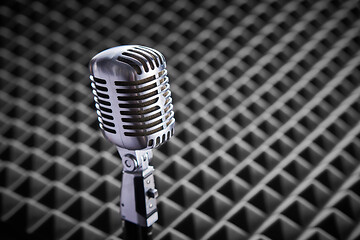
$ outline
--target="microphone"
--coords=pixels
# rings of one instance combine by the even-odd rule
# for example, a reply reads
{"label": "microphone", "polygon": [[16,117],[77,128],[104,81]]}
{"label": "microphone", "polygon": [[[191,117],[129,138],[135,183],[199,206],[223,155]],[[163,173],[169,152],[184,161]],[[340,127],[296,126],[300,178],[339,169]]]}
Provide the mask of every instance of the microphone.
{"label": "microphone", "polygon": [[115,144],[122,160],[123,170],[121,196],[121,214],[123,219],[141,226],[150,227],[158,218],[156,199],[158,195],[153,176],[154,168],[149,164],[153,156],[152,149],[158,147],[173,136],[175,122],[168,75],[164,56],[156,50],[141,45],[125,45],[104,50],[92,58],[90,62],[90,76],[99,124],[101,130],[106,139]]}

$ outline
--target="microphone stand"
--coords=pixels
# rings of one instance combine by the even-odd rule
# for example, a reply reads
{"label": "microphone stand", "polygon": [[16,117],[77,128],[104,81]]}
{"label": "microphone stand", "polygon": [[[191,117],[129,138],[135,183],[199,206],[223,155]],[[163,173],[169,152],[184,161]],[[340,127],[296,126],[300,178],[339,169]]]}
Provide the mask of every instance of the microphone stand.
{"label": "microphone stand", "polygon": [[124,223],[124,240],[152,240],[152,226],[148,227],[143,227],[133,223],[125,220]]}
{"label": "microphone stand", "polygon": [[154,174],[153,176],[154,168],[148,164],[152,158],[152,150],[129,150],[117,147],[118,151],[121,157],[123,165],[123,171],[121,193],[121,200],[120,204],[121,208],[121,214],[124,221],[124,232],[125,240],[152,240],[152,224],[157,221],[158,217],[156,199],[158,195],[157,189],[155,187]]}

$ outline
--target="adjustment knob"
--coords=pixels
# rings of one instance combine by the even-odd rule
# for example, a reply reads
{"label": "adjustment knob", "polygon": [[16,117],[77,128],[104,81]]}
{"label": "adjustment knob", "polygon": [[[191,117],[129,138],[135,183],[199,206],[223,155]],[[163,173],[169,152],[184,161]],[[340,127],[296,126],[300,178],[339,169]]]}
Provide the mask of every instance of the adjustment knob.
{"label": "adjustment knob", "polygon": [[146,194],[148,194],[146,195],[150,198],[157,198],[158,197],[158,193],[157,189],[149,189]]}
{"label": "adjustment knob", "polygon": [[126,154],[123,161],[124,169],[124,170],[128,172],[132,172],[136,170],[138,167],[138,163],[136,159],[133,155],[129,154]]}

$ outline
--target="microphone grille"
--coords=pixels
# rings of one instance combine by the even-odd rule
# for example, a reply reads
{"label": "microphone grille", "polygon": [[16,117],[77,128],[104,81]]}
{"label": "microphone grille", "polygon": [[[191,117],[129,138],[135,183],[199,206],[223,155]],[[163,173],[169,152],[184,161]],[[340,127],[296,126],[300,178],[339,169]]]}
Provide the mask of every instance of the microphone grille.
{"label": "microphone grille", "polygon": [[[116,135],[118,129],[121,133],[122,137],[122,142],[130,148],[138,144],[143,148],[151,148],[159,146],[173,136],[174,132],[174,115],[169,80],[167,73],[165,59],[161,53],[153,49],[142,46],[127,46],[119,49],[114,60],[122,63],[121,74],[130,71],[128,77],[114,77],[110,82],[104,79],[93,77],[93,87],[98,111],[100,126],[105,132]],[[112,139],[120,146],[120,141],[114,136]],[[120,113],[121,121],[113,121],[120,118],[114,116]],[[111,88],[111,93],[107,94],[107,86]]]}
{"label": "microphone grille", "polygon": [[109,90],[106,86],[107,82],[105,79],[95,78],[97,77],[90,76],[91,80],[93,81],[91,84],[93,91],[95,103],[95,106],[97,110],[97,112],[99,123],[101,129],[110,133],[115,134],[117,133],[114,127],[115,127],[114,118],[112,114],[113,113],[112,106],[108,92]]}
{"label": "microphone grille", "polygon": [[[124,56],[120,56],[116,59],[119,61],[125,63],[129,65],[135,70],[138,75],[140,75],[144,72],[141,70],[143,70],[147,73],[150,69],[154,70],[156,65],[157,69],[158,68],[165,63],[165,59],[164,59],[163,55],[155,50],[145,47],[141,46],[138,46],[131,48],[121,53]],[[141,62],[141,66],[140,67],[138,63],[136,62]]]}

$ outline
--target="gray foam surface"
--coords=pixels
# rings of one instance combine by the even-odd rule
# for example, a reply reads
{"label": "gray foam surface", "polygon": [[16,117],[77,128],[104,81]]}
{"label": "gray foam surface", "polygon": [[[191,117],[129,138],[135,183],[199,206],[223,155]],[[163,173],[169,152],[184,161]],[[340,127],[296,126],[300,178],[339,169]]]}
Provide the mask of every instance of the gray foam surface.
{"label": "gray foam surface", "polygon": [[154,226],[154,240],[224,239],[310,239],[314,240],[359,239],[360,235],[360,38],[359,1],[175,1],[149,1],[127,0],[119,4],[108,1],[49,1],[39,2],[16,0],[3,2],[0,7],[0,213],[1,236],[7,239],[122,239],[119,203],[122,167],[116,149],[100,135],[89,81],[88,62],[99,51],[122,44],[141,44],[157,49],[164,54],[167,60],[177,125],[175,137],[154,152],[155,179],[159,192],[159,220]]}

